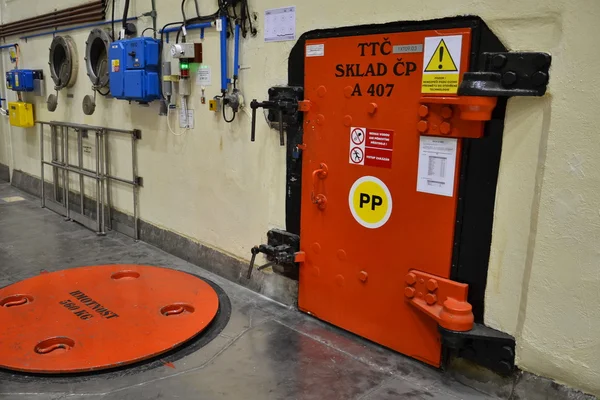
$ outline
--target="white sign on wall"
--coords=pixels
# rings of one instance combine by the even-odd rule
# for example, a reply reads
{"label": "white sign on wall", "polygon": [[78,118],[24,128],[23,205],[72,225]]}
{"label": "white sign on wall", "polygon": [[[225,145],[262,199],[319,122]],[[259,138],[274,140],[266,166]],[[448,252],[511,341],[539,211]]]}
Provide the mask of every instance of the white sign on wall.
{"label": "white sign on wall", "polygon": [[289,7],[285,7],[265,10],[264,23],[264,38],[265,42],[270,42],[294,40],[296,39],[296,6],[291,6]]}

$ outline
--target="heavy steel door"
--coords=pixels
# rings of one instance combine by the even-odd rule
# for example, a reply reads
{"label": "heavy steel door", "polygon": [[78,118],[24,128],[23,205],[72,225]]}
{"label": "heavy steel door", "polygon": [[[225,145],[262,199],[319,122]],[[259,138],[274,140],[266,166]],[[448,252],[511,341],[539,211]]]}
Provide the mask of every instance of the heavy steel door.
{"label": "heavy steel door", "polygon": [[[405,294],[407,276],[413,268],[442,278],[449,278],[453,245],[461,139],[446,139],[435,136],[429,141],[421,133],[451,131],[462,123],[451,107],[442,110],[443,118],[430,127],[422,119],[428,112],[421,100],[423,96],[438,97],[456,96],[456,86],[468,68],[471,42],[469,28],[452,29],[315,39],[306,41],[305,74],[305,99],[310,102],[310,110],[305,114],[302,187],[301,248],[307,256],[300,272],[299,305],[300,309],[326,321],[410,356],[436,366],[440,366],[441,346],[436,322],[410,304]],[[462,137],[470,135],[464,130],[481,128],[476,124],[463,127]],[[434,138],[440,139],[438,149]]]}

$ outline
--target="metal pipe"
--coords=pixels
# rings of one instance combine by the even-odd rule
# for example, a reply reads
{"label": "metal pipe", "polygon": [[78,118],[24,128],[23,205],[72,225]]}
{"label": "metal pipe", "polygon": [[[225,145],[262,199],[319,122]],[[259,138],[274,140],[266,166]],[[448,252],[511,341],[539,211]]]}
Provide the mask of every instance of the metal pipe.
{"label": "metal pipe", "polygon": [[89,172],[86,170],[80,170],[77,168],[69,166],[64,165],[59,163],[53,162],[44,161],[43,164],[48,165],[56,168],[62,170],[68,169],[71,173],[81,174],[90,178],[96,178],[96,176],[94,172]]}
{"label": "metal pipe", "polygon": [[[70,206],[69,202],[70,188],[69,171],[64,169],[64,178],[63,187],[64,185],[63,191],[65,196],[66,214],[66,218],[70,220]],[[69,133],[68,128],[62,128],[63,133],[64,161],[65,165],[69,165]]]}
{"label": "metal pipe", "polygon": [[81,19],[87,16],[98,14],[101,18],[105,12],[101,9],[95,9],[91,8],[89,9],[52,16],[42,18],[38,18],[34,21],[23,23],[18,23],[8,24],[0,26],[0,32],[4,33],[15,30],[23,29],[27,29],[31,30],[33,27],[51,24],[57,27],[59,23],[65,21],[71,21]]}
{"label": "metal pipe", "polygon": [[[125,31],[127,26],[126,20],[127,20],[129,9],[130,4],[130,0],[125,0],[124,10],[123,13],[123,17],[122,19],[123,23],[122,27],[123,31]],[[124,39],[124,34],[123,37]]]}
{"label": "metal pipe", "polygon": [[4,37],[10,36],[33,31],[67,25],[79,24],[85,22],[100,21],[104,20],[104,12],[93,11],[75,16],[76,17],[67,17],[57,18],[53,20],[45,21],[25,26],[12,27],[7,29],[0,30],[0,35]]}
{"label": "metal pipe", "polygon": [[138,192],[139,188],[138,181],[137,158],[137,144],[136,135],[132,134],[131,137],[132,143],[132,177],[135,184],[133,187],[133,201],[134,223],[134,239],[137,240],[139,239],[138,212]]}
{"label": "metal pipe", "polygon": [[228,88],[227,79],[227,70],[228,72],[227,63],[227,19],[224,15],[221,18],[220,47],[221,51],[221,89],[222,93],[226,93]]}
{"label": "metal pipe", "polygon": [[41,164],[40,162],[41,170],[41,207],[44,208],[45,206],[45,193],[44,164],[44,138],[43,131],[44,125],[40,123],[40,156]]}
{"label": "metal pipe", "polygon": [[153,38],[156,39],[157,37],[157,17],[156,6],[156,2],[155,0],[151,0],[152,10],[151,14],[153,25],[153,31],[154,33]]}
{"label": "metal pipe", "polygon": [[[57,127],[51,125],[51,159],[53,163],[58,162],[56,146],[57,148]],[[55,168],[53,168],[53,181],[54,201],[58,203],[58,170]]]}
{"label": "metal pipe", "polygon": [[16,43],[12,43],[14,44],[10,44],[2,45],[0,46],[0,50],[3,49],[5,49],[19,45]]}
{"label": "metal pipe", "polygon": [[[71,172],[75,172],[79,170],[86,172],[85,176],[94,177],[95,177],[95,171],[87,168],[79,168],[78,166],[71,164],[70,164],[66,166],[72,169],[70,169]],[[130,180],[110,175],[106,174],[104,176],[106,179],[116,181],[133,186],[137,184],[135,181]]]}
{"label": "metal pipe", "polygon": [[[83,29],[110,24],[113,22],[111,21],[103,21],[101,22],[92,23],[84,25],[79,25],[71,27],[56,30],[48,31],[20,37],[20,39],[25,40],[32,38],[37,37],[52,35],[71,31],[76,30]],[[138,17],[129,17],[126,21],[133,21],[138,19]],[[115,20],[115,23],[119,23],[123,20]],[[80,21],[83,22],[88,22],[86,21]]]}
{"label": "metal pipe", "polygon": [[121,133],[130,135],[134,134],[134,130],[127,130],[115,128],[109,128],[105,127],[74,123],[69,123],[57,121],[49,121],[51,122],[43,121],[35,121],[41,124],[46,124],[59,127],[62,126],[67,126],[74,129],[80,129],[92,131],[97,130],[105,130],[111,132]]}
{"label": "metal pipe", "polygon": [[[78,142],[77,144],[78,148],[78,161],[79,169],[83,169],[83,132],[80,130],[76,130],[77,134],[78,134],[77,138]],[[85,207],[84,203],[85,199],[84,194],[84,176],[81,174],[79,174],[79,182],[80,204],[80,212],[82,216],[85,216]],[[69,165],[71,164],[66,164]]]}
{"label": "metal pipe", "polygon": [[[203,23],[198,23],[194,24],[186,25],[186,30],[200,29],[213,27],[214,26],[212,22],[205,22]],[[182,27],[169,27],[171,28],[162,29],[158,32],[166,34],[179,31]]]}
{"label": "metal pipe", "polygon": [[109,151],[108,136],[107,132],[104,136],[104,159],[105,163],[104,178],[105,178],[104,183],[106,186],[106,198],[108,218],[108,226],[112,231],[112,205],[110,191],[110,181],[109,177],[110,173],[110,164]]}
{"label": "metal pipe", "polygon": [[83,4],[76,6],[54,11],[52,12],[34,17],[28,18],[5,24],[0,25],[0,29],[9,26],[27,24],[41,19],[50,18],[50,17],[55,18],[61,15],[79,11],[80,10],[85,10],[89,8],[95,8],[99,6],[103,6],[102,1],[95,1],[97,2]]}
{"label": "metal pipe", "polygon": [[99,151],[100,157],[100,168],[101,180],[100,188],[101,218],[101,231],[104,235],[105,231],[105,205],[104,198],[105,200],[104,193],[104,175],[105,171],[104,169],[105,165],[103,161],[104,159],[104,143],[105,137],[104,139],[105,133],[102,131],[100,131],[100,147]]}
{"label": "metal pipe", "polygon": [[100,169],[100,157],[99,153],[100,147],[100,139],[99,132],[97,131],[95,132],[96,152],[96,210],[96,216],[97,230],[97,234],[101,234],[100,211],[100,177],[99,173]]}
{"label": "metal pipe", "polygon": [[234,81],[237,80],[239,73],[239,64],[240,42],[240,31],[241,27],[239,23],[237,21],[235,25],[234,44],[234,70],[233,75]]}

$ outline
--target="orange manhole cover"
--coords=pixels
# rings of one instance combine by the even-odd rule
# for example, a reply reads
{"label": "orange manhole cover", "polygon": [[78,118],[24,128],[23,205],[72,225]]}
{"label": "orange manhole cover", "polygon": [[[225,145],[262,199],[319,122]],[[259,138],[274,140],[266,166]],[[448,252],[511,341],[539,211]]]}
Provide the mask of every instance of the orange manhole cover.
{"label": "orange manhole cover", "polygon": [[44,274],[24,280],[0,289],[0,367],[26,372],[43,373],[69,373],[99,370],[121,366],[150,358],[175,348],[204,330],[217,314],[219,304],[218,295],[211,286],[199,278],[182,272],[164,268],[134,265],[107,265],[84,267]]}

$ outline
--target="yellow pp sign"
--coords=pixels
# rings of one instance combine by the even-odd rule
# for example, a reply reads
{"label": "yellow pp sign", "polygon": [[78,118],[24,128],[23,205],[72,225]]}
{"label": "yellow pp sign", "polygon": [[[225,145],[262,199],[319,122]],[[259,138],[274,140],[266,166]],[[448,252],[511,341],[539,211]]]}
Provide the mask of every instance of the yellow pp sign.
{"label": "yellow pp sign", "polygon": [[391,194],[387,186],[378,178],[371,176],[365,176],[360,178],[355,182],[350,190],[349,197],[349,205],[352,215],[358,223],[367,228],[374,229],[381,227],[389,220],[392,212],[392,199]]}

